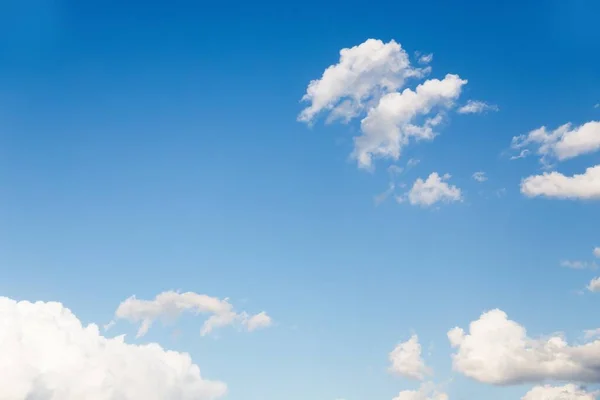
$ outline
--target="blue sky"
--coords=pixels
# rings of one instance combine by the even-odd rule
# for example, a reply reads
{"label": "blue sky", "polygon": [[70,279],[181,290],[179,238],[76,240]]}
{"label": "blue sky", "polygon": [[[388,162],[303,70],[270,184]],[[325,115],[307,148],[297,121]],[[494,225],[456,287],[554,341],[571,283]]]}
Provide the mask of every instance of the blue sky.
{"label": "blue sky", "polygon": [[[111,322],[118,306],[132,295],[150,301],[163,291],[182,290],[226,299],[252,315],[265,310],[272,319],[271,327],[250,332],[228,326],[202,338],[199,332],[205,317],[185,313],[173,324],[153,326],[145,336],[135,339],[136,325],[120,319],[105,337],[126,333],[128,344],[157,342],[168,349],[189,353],[206,378],[225,381],[230,400],[311,399],[393,399],[401,390],[415,390],[421,382],[389,373],[389,352],[417,333],[425,362],[435,374],[427,378],[454,399],[519,399],[543,378],[501,386],[487,383],[453,367],[447,332],[456,326],[465,329],[485,311],[499,308],[536,338],[561,331],[575,344],[582,340],[583,331],[600,327],[597,294],[585,288],[598,271],[561,267],[561,261],[593,262],[598,236],[600,184],[591,177],[570,200],[542,193],[528,196],[521,186],[522,179],[555,171],[570,177],[600,163],[598,148],[566,158],[549,138],[551,166],[540,164],[540,142],[528,141],[529,157],[510,160],[523,149],[510,148],[512,138],[545,126],[550,132],[569,122],[572,130],[600,119],[600,32],[594,25],[600,6],[591,0],[478,2],[468,1],[382,2],[214,3],[150,1],[144,2],[0,1],[0,273],[0,295],[19,301],[59,301],[85,324]],[[433,54],[430,73],[397,89],[401,90],[452,73],[468,81],[445,114],[434,140],[409,141],[398,158],[374,158],[371,172],[359,167],[351,155],[368,109],[348,123],[325,123],[326,111],[316,116],[312,127],[296,119],[309,102],[300,102],[310,81],[320,79],[328,66],[340,63],[340,49],[362,45],[368,39],[399,43],[414,67],[422,67],[414,53]],[[460,197],[426,206],[395,201],[432,173],[452,175],[446,182],[460,190]],[[379,205],[373,199],[388,188],[390,164],[406,170],[395,177],[396,191]],[[457,111],[471,99],[497,106],[498,110],[464,115]],[[588,125],[590,144],[600,133],[596,126]],[[476,171],[486,172],[484,183],[471,178]],[[420,162],[406,169],[411,158]]]}

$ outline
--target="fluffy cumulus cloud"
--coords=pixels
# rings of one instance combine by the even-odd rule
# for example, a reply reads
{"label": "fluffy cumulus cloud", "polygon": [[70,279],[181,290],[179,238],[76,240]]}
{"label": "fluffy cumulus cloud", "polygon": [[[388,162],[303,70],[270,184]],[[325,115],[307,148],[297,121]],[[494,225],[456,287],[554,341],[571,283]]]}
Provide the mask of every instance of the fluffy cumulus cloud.
{"label": "fluffy cumulus cloud", "polygon": [[473,173],[472,178],[478,182],[484,182],[488,180],[487,176],[486,176],[485,172],[481,171],[480,171]]}
{"label": "fluffy cumulus cloud", "polygon": [[389,371],[395,374],[411,379],[422,380],[433,372],[426,365],[421,354],[422,350],[417,335],[412,335],[410,339],[404,342],[400,343],[393,349],[389,355],[390,364]]}
{"label": "fluffy cumulus cloud", "polygon": [[396,161],[400,156],[402,148],[408,144],[410,140],[432,140],[435,136],[434,128],[438,126],[443,120],[443,113],[436,113],[430,117],[426,117],[421,124],[416,123],[414,119],[427,115],[436,108],[442,110],[451,106],[453,102],[460,95],[463,85],[468,82],[457,75],[449,74],[442,79],[430,79],[419,85],[414,91],[408,88],[400,92],[389,93],[382,98],[376,106],[370,109],[367,115],[361,122],[362,134],[354,139],[355,148],[352,156],[357,159],[360,167],[371,168],[373,157],[390,158]]}
{"label": "fluffy cumulus cloud", "polygon": [[[538,154],[541,158],[542,163],[548,164],[550,160],[556,160],[561,161],[600,150],[600,121],[592,121],[575,127],[570,123],[565,124],[554,130],[549,130],[545,127],[541,127],[532,131],[525,135],[513,137],[511,147],[516,150],[521,154],[528,155],[530,150]],[[522,153],[527,149],[527,153]]]}
{"label": "fluffy cumulus cloud", "polygon": [[600,277],[596,277],[591,280],[587,286],[587,289],[592,292],[600,292]]}
{"label": "fluffy cumulus cloud", "polygon": [[[302,100],[310,103],[300,114],[298,118],[302,122],[312,123],[316,116],[322,113],[327,113],[329,122],[339,119],[346,122],[354,118],[361,118],[361,134],[354,139],[353,158],[357,160],[359,167],[372,168],[374,158],[386,158],[397,160],[400,156],[402,149],[411,141],[430,140],[435,137],[434,129],[442,123],[445,110],[452,108],[467,81],[454,74],[448,74],[442,79],[433,79],[425,80],[414,89],[404,88],[408,78],[422,79],[430,72],[430,67],[420,68],[412,66],[407,54],[397,42],[393,41],[386,43],[379,40],[370,39],[357,46],[341,50],[339,62],[327,68],[320,79],[311,81]],[[433,57],[428,55],[420,61],[430,62]]]}
{"label": "fluffy cumulus cloud", "polygon": [[163,350],[158,344],[134,345],[125,343],[124,337],[110,338],[102,337],[96,325],[83,326],[72,312],[59,303],[29,302],[0,297],[0,399],[71,400],[89,399],[106,400],[118,399],[125,400],[147,399],[152,400],[210,400],[222,397],[227,391],[225,383],[203,379],[199,368],[187,354]]}
{"label": "fluffy cumulus cloud", "polygon": [[596,400],[598,392],[591,392],[573,384],[568,384],[563,386],[551,386],[547,385],[541,386],[537,386],[530,390],[521,400]]}
{"label": "fluffy cumulus cloud", "polygon": [[490,111],[499,111],[498,106],[494,105],[488,104],[482,101],[469,100],[466,104],[462,106],[458,109],[458,113],[465,114],[478,114]]}
{"label": "fluffy cumulus cloud", "polygon": [[414,183],[407,195],[410,204],[428,207],[440,202],[454,202],[462,200],[462,194],[459,188],[446,182],[451,177],[448,173],[442,176],[434,172],[425,180],[418,178]]}
{"label": "fluffy cumulus cloud", "polygon": [[503,311],[497,309],[482,314],[478,320],[471,322],[468,333],[458,326],[447,333],[452,347],[457,349],[452,356],[454,369],[467,376],[480,382],[496,385],[504,385],[541,382],[548,380],[600,383],[600,340],[578,345],[569,345],[561,335],[553,335],[537,339],[528,337],[525,328],[516,322],[509,319]]}
{"label": "fluffy cumulus cloud", "polygon": [[595,200],[600,199],[600,165],[587,168],[584,173],[571,176],[567,176],[555,171],[551,172],[546,172],[540,175],[530,176],[522,180],[520,187],[521,193],[528,197],[533,197],[540,196],[561,199],[570,199]]}
{"label": "fluffy cumulus cloud", "polygon": [[380,40],[368,39],[362,44],[349,48],[341,49],[338,63],[327,68],[319,79],[311,81],[302,100],[311,104],[300,113],[298,120],[310,123],[321,112],[326,111],[330,113],[330,120],[339,119],[348,120],[358,115],[366,108],[377,102],[378,98],[387,93],[395,91],[403,86],[407,78],[416,77],[421,77],[428,71],[412,67],[408,55],[398,42],[392,41],[385,43]]}
{"label": "fluffy cumulus cloud", "polygon": [[438,390],[433,384],[429,383],[425,383],[417,390],[405,390],[400,392],[393,400],[448,400],[449,398],[447,394],[443,392]]}
{"label": "fluffy cumulus cloud", "polygon": [[595,247],[593,250],[593,252],[594,256],[600,258],[600,247]]}
{"label": "fluffy cumulus cloud", "polygon": [[202,313],[210,315],[203,324],[200,332],[203,336],[218,328],[230,325],[239,324],[246,327],[250,331],[269,326],[272,322],[270,317],[264,312],[251,316],[245,312],[237,313],[227,299],[221,299],[202,294],[191,292],[181,293],[173,291],[166,291],[158,295],[152,300],[141,300],[133,296],[122,302],[117,309],[115,315],[116,319],[123,319],[140,324],[138,331],[138,337],[144,336],[155,320],[171,321],[177,318],[184,312]]}
{"label": "fluffy cumulus cloud", "polygon": [[271,317],[267,313],[263,311],[255,315],[247,317],[244,316],[242,319],[243,324],[250,332],[258,329],[265,328],[271,326],[272,322]]}

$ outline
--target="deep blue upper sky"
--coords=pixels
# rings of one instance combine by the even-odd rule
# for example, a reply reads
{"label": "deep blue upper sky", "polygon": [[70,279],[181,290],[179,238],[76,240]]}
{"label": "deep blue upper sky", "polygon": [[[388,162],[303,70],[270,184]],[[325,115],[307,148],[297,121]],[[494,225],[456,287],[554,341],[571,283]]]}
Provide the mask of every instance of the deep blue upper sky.
{"label": "deep blue upper sky", "polygon": [[[542,172],[535,157],[511,162],[505,153],[514,137],[544,125],[552,129],[568,122],[578,125],[600,118],[600,31],[597,27],[600,3],[591,0],[507,1],[270,2],[0,0],[0,295],[16,299],[61,301],[85,322],[108,323],[118,303],[133,294],[146,299],[171,288],[229,298],[254,311],[267,310],[277,325],[252,335],[224,332],[218,340],[198,337],[193,319],[178,341],[160,328],[147,337],[169,348],[190,352],[205,374],[228,382],[231,400],[388,399],[416,384],[387,376],[387,355],[394,345],[416,331],[426,351],[430,343],[434,350],[428,359],[440,382],[452,376],[446,332],[456,325],[465,327],[484,311],[498,307],[537,334],[561,331],[573,334],[600,326],[594,294],[575,295],[592,277],[588,271],[574,271],[559,267],[560,260],[590,258],[592,247],[600,245],[598,202],[528,199],[518,192],[521,178]],[[371,173],[360,170],[348,158],[358,126],[318,122],[311,129],[296,120],[307,84],[339,59],[339,50],[357,45],[369,38],[399,41],[411,56],[416,51],[434,54],[432,78],[455,72],[468,81],[463,99],[481,99],[498,105],[500,112],[471,116],[453,115],[434,141],[407,147],[398,164],[415,157],[422,162],[407,174],[407,184],[434,171],[448,173],[465,194],[465,201],[432,210],[389,201],[376,207],[372,197],[385,190],[389,180],[383,163]],[[458,376],[448,389],[452,399],[505,399],[522,397],[527,388],[490,388]],[[560,172],[572,175],[600,162],[598,152],[564,163]],[[474,171],[485,171],[490,179],[480,185],[470,177]]]}

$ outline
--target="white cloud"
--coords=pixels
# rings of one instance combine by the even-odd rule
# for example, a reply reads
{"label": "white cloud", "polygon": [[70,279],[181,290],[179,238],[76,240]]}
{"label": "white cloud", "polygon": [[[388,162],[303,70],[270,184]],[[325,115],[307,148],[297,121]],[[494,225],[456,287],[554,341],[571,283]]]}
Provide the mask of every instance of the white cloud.
{"label": "white cloud", "polygon": [[600,277],[596,277],[590,281],[587,287],[588,290],[592,292],[600,292]]}
{"label": "white cloud", "polygon": [[473,179],[479,182],[483,182],[488,180],[487,176],[486,176],[485,172],[481,171],[477,171],[479,172],[475,172],[472,176]]}
{"label": "white cloud", "polygon": [[433,129],[442,122],[444,110],[453,106],[455,101],[460,95],[462,88],[467,82],[457,75],[447,74],[444,79],[429,79],[417,86],[415,90],[406,88],[400,92],[408,78],[422,78],[430,72],[430,67],[418,68],[411,66],[408,55],[396,41],[385,43],[379,40],[370,39],[357,46],[340,50],[340,62],[327,68],[320,79],[311,81],[302,100],[311,104],[298,115],[298,120],[311,124],[318,114],[324,112],[328,113],[327,121],[331,122],[338,119],[347,122],[354,118],[365,116],[361,122],[361,134],[354,139],[355,146],[352,156],[357,161],[360,168],[372,169],[373,157],[399,159],[402,148],[411,140],[432,140],[435,136]]}
{"label": "white cloud", "polygon": [[587,200],[600,199],[600,165],[587,168],[583,174],[576,174],[572,176],[566,176],[558,172],[546,172],[541,175],[536,175],[528,177],[522,180],[521,185],[521,193],[529,197],[543,196],[552,198],[567,199],[578,199]]}
{"label": "white cloud", "polygon": [[420,163],[420,160],[412,158],[408,160],[405,168],[399,166],[394,164],[390,165],[387,169],[389,178],[388,188],[384,191],[374,196],[374,202],[376,206],[380,205],[384,202],[391,196],[396,197],[397,201],[400,203],[405,199],[401,196],[394,196],[396,188],[402,188],[407,185],[403,183],[396,183],[396,178],[402,174],[405,170],[407,171],[411,169]]}
{"label": "white cloud", "polygon": [[521,400],[596,400],[598,392],[590,392],[573,384],[568,384],[563,386],[551,386],[547,385],[541,386],[537,386],[530,390]]}
{"label": "white cloud", "polygon": [[411,168],[419,164],[420,162],[420,160],[418,159],[410,158],[407,162],[407,169],[410,168]]}
{"label": "white cloud", "polygon": [[425,383],[417,390],[408,390],[402,391],[392,400],[448,400],[449,398],[447,394],[436,389],[434,385],[430,383]]}
{"label": "white cloud", "polygon": [[543,126],[530,132],[526,135],[517,136],[512,138],[511,147],[515,150],[522,152],[528,149],[535,150],[540,157],[543,164],[548,164],[548,159],[554,159],[561,161],[600,150],[600,121],[591,121],[579,126],[573,127],[571,123],[565,124],[552,131],[548,131],[546,127]]}
{"label": "white cloud", "polygon": [[0,373],[2,383],[0,387],[0,399],[71,400],[89,399],[154,400],[168,399],[173,400],[212,400],[223,396],[227,389],[224,383],[204,379],[188,354],[163,350],[158,344],[134,345],[125,343],[124,337],[106,338],[100,335],[98,326],[92,324],[84,327],[74,314],[61,304],[54,302],[19,302],[0,296]]}
{"label": "white cloud", "polygon": [[458,109],[458,113],[465,114],[483,113],[489,111],[499,111],[499,108],[495,105],[491,105],[484,102],[480,101],[469,100],[467,103]]}
{"label": "white cloud", "polygon": [[454,100],[459,97],[463,85],[468,83],[457,75],[448,74],[443,80],[431,79],[419,85],[415,90],[407,89],[385,95],[376,106],[370,109],[367,115],[361,122],[362,135],[354,139],[355,148],[352,154],[361,168],[372,168],[373,157],[390,158],[396,161],[400,156],[401,150],[411,140],[432,140],[435,136],[433,129],[442,122],[443,114],[439,113],[432,117],[427,117],[421,125],[413,124],[415,117],[427,115],[435,108],[448,108],[452,106]]}
{"label": "white cloud", "polygon": [[420,64],[428,64],[432,62],[433,58],[433,54],[431,53],[427,54],[425,54],[420,56],[418,60]]}
{"label": "white cloud", "polygon": [[595,247],[593,250],[593,252],[594,256],[600,258],[600,247]]}
{"label": "white cloud", "polygon": [[564,260],[560,262],[560,265],[567,268],[576,269],[596,269],[598,265],[594,262],[583,261],[575,260]]}
{"label": "white cloud", "polygon": [[[404,170],[403,168],[396,165],[390,165],[388,168],[388,172],[391,178],[393,178],[396,176],[401,174]],[[407,166],[407,167],[408,168],[410,165]]]}
{"label": "white cloud", "polygon": [[584,333],[584,338],[587,340],[600,336],[600,328],[596,328],[596,329],[589,330],[585,330]]}
{"label": "white cloud", "polygon": [[398,42],[392,41],[384,44],[381,40],[369,39],[362,44],[349,48],[345,48],[340,51],[340,58],[337,64],[329,66],[324,72],[321,78],[311,81],[302,100],[311,104],[299,114],[298,121],[310,123],[321,112],[328,111],[330,120],[340,119],[347,120],[355,117],[367,107],[376,102],[382,95],[395,91],[403,86],[407,78],[414,77],[422,77],[427,71],[411,67],[408,55]]}
{"label": "white cloud", "polygon": [[133,296],[127,299],[120,304],[115,313],[116,318],[124,319],[141,324],[138,331],[137,337],[145,335],[152,324],[156,319],[173,320],[186,311],[190,312],[212,314],[204,323],[200,333],[204,336],[217,328],[240,323],[250,330],[270,325],[271,321],[267,314],[263,312],[254,316],[249,316],[244,312],[237,314],[227,299],[221,299],[191,292],[182,293],[170,291],[158,294],[154,300],[141,300]]}
{"label": "white cloud", "polygon": [[268,327],[272,325],[272,320],[270,316],[265,312],[260,313],[253,316],[246,317],[243,319],[243,323],[246,327],[248,331],[252,332],[252,331]]}
{"label": "white cloud", "polygon": [[103,324],[103,329],[106,331],[110,330],[110,329],[117,323],[113,320],[108,323],[104,325]]}
{"label": "white cloud", "polygon": [[526,149],[521,149],[523,150],[520,150],[519,154],[511,156],[510,159],[512,160],[521,159],[526,157],[530,154],[530,150]]}
{"label": "white cloud", "polygon": [[439,202],[454,202],[462,200],[462,194],[460,189],[455,186],[450,185],[446,182],[451,176],[448,174],[441,176],[435,172],[430,174],[426,180],[419,178],[415,181],[412,187],[408,193],[408,200],[413,205],[419,205],[427,207]]}
{"label": "white cloud", "polygon": [[525,328],[516,322],[509,319],[503,311],[497,309],[482,314],[478,320],[471,322],[468,334],[458,327],[448,331],[448,337],[452,346],[457,350],[452,356],[454,369],[471,378],[487,384],[504,385],[541,382],[548,380],[600,383],[600,340],[580,345],[570,346],[561,335],[556,335],[536,339],[528,337]]}
{"label": "white cloud", "polygon": [[410,339],[405,342],[400,343],[393,349],[389,355],[390,364],[389,371],[393,373],[410,379],[423,380],[428,375],[432,373],[431,369],[426,366],[421,354],[422,350],[417,335],[412,335]]}

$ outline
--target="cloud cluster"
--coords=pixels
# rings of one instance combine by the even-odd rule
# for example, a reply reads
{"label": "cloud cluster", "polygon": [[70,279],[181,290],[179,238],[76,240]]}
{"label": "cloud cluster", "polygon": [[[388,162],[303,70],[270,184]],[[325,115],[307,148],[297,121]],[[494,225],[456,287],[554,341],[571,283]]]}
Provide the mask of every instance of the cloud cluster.
{"label": "cloud cluster", "polygon": [[570,123],[565,124],[552,131],[543,126],[530,132],[525,135],[516,136],[512,138],[511,148],[518,151],[528,150],[536,152],[541,158],[542,163],[547,164],[551,160],[555,160],[562,161],[600,150],[600,121],[592,121],[575,127]]}
{"label": "cloud cluster", "polygon": [[591,200],[600,199],[600,165],[587,168],[584,173],[571,176],[566,176],[558,172],[545,172],[540,175],[530,176],[522,180],[520,187],[521,193],[528,197],[535,197],[540,196],[559,199],[574,199]]}
{"label": "cloud cluster", "polygon": [[398,42],[392,41],[384,44],[381,40],[369,39],[362,44],[349,48],[341,49],[338,63],[330,66],[324,71],[320,79],[313,80],[309,83],[306,93],[301,100],[310,103],[298,116],[299,121],[311,123],[318,114],[324,111],[329,112],[330,121],[338,119],[347,121],[357,116],[366,109],[377,103],[378,99],[383,95],[394,91],[402,87],[408,78],[416,78],[424,76],[429,70],[412,67],[408,55]]}
{"label": "cloud cluster", "polygon": [[199,367],[195,365],[187,354],[163,350],[158,344],[134,345],[125,343],[124,337],[108,338],[101,336],[96,325],[83,326],[76,316],[61,304],[54,302],[19,302],[0,296],[0,399],[71,400],[91,399],[106,400],[118,399],[125,400],[193,400],[212,400],[224,396],[228,388],[223,382],[207,380],[201,376]]}
{"label": "cloud cluster", "polygon": [[[413,334],[407,341],[399,343],[390,353],[388,357],[390,362],[389,371],[396,375],[415,380],[424,381],[426,377],[433,374],[433,370],[426,365],[422,357],[422,349],[417,335]],[[402,390],[393,400],[448,400],[448,395],[442,391],[432,382],[422,382],[417,390]]]}
{"label": "cloud cluster", "polygon": [[[458,327],[451,329],[447,334],[450,344],[455,350],[452,358],[454,370],[466,376],[482,383],[502,386],[507,385],[536,384],[520,400],[595,400],[600,392],[587,390],[581,383],[600,383],[600,340],[592,340],[600,335],[600,329],[585,331],[585,343],[577,345],[569,345],[560,333],[538,338],[529,337],[525,328],[518,323],[509,319],[504,311],[496,309],[484,313],[476,320],[470,323],[468,333]],[[407,378],[422,381],[434,372],[422,360],[421,347],[416,333],[406,341],[398,344],[389,355],[390,364],[389,371]],[[403,390],[392,400],[449,400],[448,395],[432,382],[422,382],[418,390]],[[545,381],[570,382],[562,386],[542,385]]]}
{"label": "cloud cluster", "polygon": [[432,373],[431,369],[427,367],[421,355],[422,350],[417,335],[412,335],[410,339],[404,342],[399,343],[389,354],[389,360],[391,364],[388,370],[393,373],[410,379],[423,380],[428,375]]}
{"label": "cloud cluster", "polygon": [[562,336],[558,335],[535,339],[527,336],[526,329],[515,321],[510,320],[503,311],[497,309],[482,314],[478,320],[471,322],[468,334],[462,328],[456,327],[448,332],[448,337],[452,346],[456,351],[452,356],[454,369],[471,378],[483,383],[498,385],[504,385],[542,382],[547,380],[581,382],[600,383],[600,340],[578,345],[569,345]]}
{"label": "cloud cluster", "polygon": [[460,95],[462,88],[468,81],[461,79],[458,75],[448,74],[442,80],[436,79],[430,79],[419,85],[414,91],[408,88],[400,92],[390,93],[381,98],[378,104],[372,108],[361,122],[361,130],[362,134],[354,139],[355,148],[352,155],[357,160],[360,167],[365,168],[371,168],[374,157],[398,159],[403,148],[411,139],[416,141],[425,140],[432,140],[435,136],[434,129],[443,121],[443,114],[439,112],[430,117],[426,117],[423,123],[419,124],[415,122],[416,117],[427,115],[436,108],[442,110],[451,106],[456,98]]}
{"label": "cloud cluster", "polygon": [[440,202],[456,202],[462,200],[462,193],[459,188],[446,182],[446,181],[452,177],[448,174],[441,176],[434,172],[425,180],[418,178],[414,183],[407,195],[410,204],[415,205],[419,205],[424,207],[428,207]]}
{"label": "cloud cluster", "polygon": [[[328,113],[327,121],[341,120],[345,122],[361,116],[361,134],[354,139],[354,148],[352,156],[361,168],[372,168],[374,158],[386,158],[397,160],[400,156],[402,150],[410,141],[431,140],[436,136],[434,130],[442,122],[445,110],[452,108],[467,81],[454,74],[448,74],[442,79],[430,79],[423,82],[414,89],[403,88],[408,78],[421,79],[430,72],[430,67],[418,68],[411,65],[408,55],[401,45],[393,40],[387,43],[372,38],[357,46],[340,50],[339,63],[328,67],[319,79],[311,81],[302,100],[310,104],[298,115],[298,120],[311,124],[321,112]],[[429,63],[432,59],[432,54],[420,58],[420,63]]]}
{"label": "cloud cluster", "polygon": [[[524,135],[512,137],[511,148],[519,153],[510,159],[524,158],[534,153],[540,157],[540,161],[545,167],[549,167],[554,161],[562,161],[574,158],[579,156],[596,152],[600,150],[600,121],[591,121],[575,127],[570,123],[565,124],[552,131],[543,126]],[[567,176],[562,173],[554,171],[527,177],[521,181],[521,192],[528,197],[542,196],[559,199],[568,199],[591,200],[600,199],[600,164],[586,169],[584,173]]]}
{"label": "cloud cluster", "polygon": [[172,321],[176,319],[184,312],[192,312],[196,314],[210,314],[209,318],[204,322],[200,332],[203,336],[218,328],[235,324],[240,324],[250,331],[269,326],[272,322],[271,318],[264,312],[251,316],[245,312],[237,313],[227,299],[221,299],[202,294],[191,292],[180,293],[173,291],[167,291],[157,295],[154,300],[141,300],[133,296],[122,302],[118,307],[115,313],[116,319],[123,319],[140,324],[137,335],[139,337],[145,335],[155,320],[160,319],[167,321]]}
{"label": "cloud cluster", "polygon": [[584,338],[587,340],[600,336],[600,328],[595,328],[597,329],[585,330],[584,333]]}
{"label": "cloud cluster", "polygon": [[551,386],[547,385],[541,386],[537,386],[530,390],[521,400],[596,400],[598,393],[597,391],[591,392],[585,390],[573,384],[568,384],[563,386]]}
{"label": "cloud cluster", "polygon": [[449,398],[447,394],[443,392],[436,389],[435,385],[429,383],[425,383],[420,386],[418,390],[405,390],[400,392],[393,400],[448,400]]}

